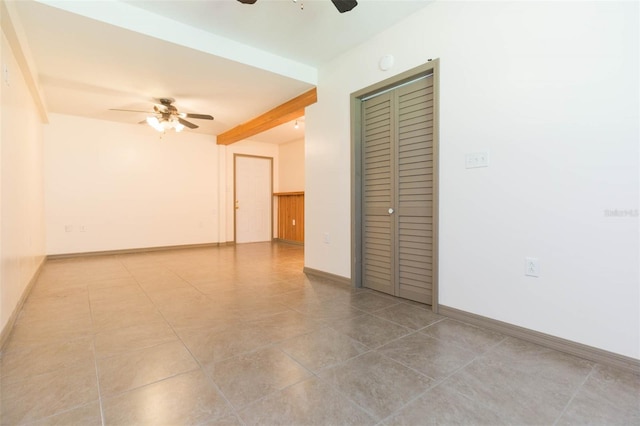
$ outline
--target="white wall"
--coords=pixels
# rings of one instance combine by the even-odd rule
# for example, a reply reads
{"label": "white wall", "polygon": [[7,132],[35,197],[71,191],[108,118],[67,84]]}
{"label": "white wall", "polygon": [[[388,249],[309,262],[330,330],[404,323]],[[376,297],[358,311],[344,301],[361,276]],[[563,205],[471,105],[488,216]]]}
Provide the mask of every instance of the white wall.
{"label": "white wall", "polygon": [[43,145],[42,126],[36,106],[9,44],[3,32],[1,50],[1,64],[7,69],[8,80],[3,77],[0,83],[0,183],[0,330],[4,329],[9,319],[14,312],[30,281],[44,259],[45,247],[44,236],[43,177],[42,171]]}
{"label": "white wall", "polygon": [[190,132],[160,134],[147,126],[123,124],[55,114],[51,114],[51,121],[45,130],[45,180],[47,235],[47,254],[55,254],[219,242],[218,148],[214,137]]}
{"label": "white wall", "polygon": [[300,139],[279,145],[279,192],[293,192],[304,191],[305,185],[305,150],[304,139]]}
{"label": "white wall", "polygon": [[[306,109],[306,229],[305,266],[350,277],[350,150],[349,95],[353,92],[437,57],[441,59],[440,104],[440,304],[445,305],[635,358],[640,358],[639,217],[607,217],[605,210],[637,211],[639,204],[639,48],[638,2],[436,2],[403,22],[325,66],[319,72],[318,103]],[[464,153],[490,151],[490,167],[478,169],[464,169]],[[542,266],[540,278],[524,277],[524,256],[538,257]],[[386,73],[377,68],[379,57],[390,53],[397,59],[394,67]],[[323,244],[323,233],[329,233],[330,244]]]}

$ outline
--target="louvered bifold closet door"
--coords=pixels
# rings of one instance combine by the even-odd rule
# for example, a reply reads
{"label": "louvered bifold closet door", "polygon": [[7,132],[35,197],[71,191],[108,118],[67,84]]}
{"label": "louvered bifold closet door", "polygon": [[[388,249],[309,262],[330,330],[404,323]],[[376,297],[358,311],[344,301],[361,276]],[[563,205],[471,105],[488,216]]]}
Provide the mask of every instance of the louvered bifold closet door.
{"label": "louvered bifold closet door", "polygon": [[362,191],[363,269],[363,286],[395,295],[394,217],[388,212],[395,204],[394,196],[395,178],[393,139],[394,119],[392,100],[392,93],[387,93],[365,101],[363,105],[363,136],[362,163],[363,185]]}
{"label": "louvered bifold closet door", "polygon": [[397,227],[397,286],[397,296],[425,303],[432,304],[433,268],[432,262],[433,226],[433,154],[433,110],[434,106],[433,93],[433,77],[427,77],[395,90],[397,133],[396,153],[397,159],[397,185],[396,189],[397,207],[396,215]]}

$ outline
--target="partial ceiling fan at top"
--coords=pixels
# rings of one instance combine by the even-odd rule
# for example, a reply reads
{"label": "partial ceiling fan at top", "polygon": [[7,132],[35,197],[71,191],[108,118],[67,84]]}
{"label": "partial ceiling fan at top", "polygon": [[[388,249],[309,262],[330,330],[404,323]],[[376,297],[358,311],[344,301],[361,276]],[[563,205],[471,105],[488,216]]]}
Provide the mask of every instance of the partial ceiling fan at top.
{"label": "partial ceiling fan at top", "polygon": [[[340,13],[348,12],[357,6],[357,0],[331,0],[332,2]],[[246,4],[255,4],[257,0],[237,0],[241,3]],[[295,2],[297,0],[292,0]]]}
{"label": "partial ceiling fan at top", "polygon": [[181,131],[186,127],[192,129],[198,128],[199,126],[189,121],[185,120],[185,118],[213,120],[213,116],[207,114],[185,113],[180,112],[173,104],[176,100],[172,98],[159,98],[159,104],[155,104],[152,111],[145,111],[122,109],[109,109],[114,111],[137,112],[152,114],[140,123],[145,122],[158,131],[163,132],[172,128],[177,132]]}

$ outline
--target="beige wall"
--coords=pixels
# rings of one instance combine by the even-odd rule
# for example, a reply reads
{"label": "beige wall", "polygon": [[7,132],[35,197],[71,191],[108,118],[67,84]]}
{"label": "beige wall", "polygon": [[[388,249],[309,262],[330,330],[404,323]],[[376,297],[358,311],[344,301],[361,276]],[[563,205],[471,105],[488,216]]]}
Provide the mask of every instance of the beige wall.
{"label": "beige wall", "polygon": [[43,146],[42,125],[38,111],[14,54],[3,31],[2,37],[1,54],[2,67],[6,67],[8,79],[3,76],[0,86],[0,223],[0,329],[3,330],[11,316],[15,311],[28,285],[44,258],[45,250],[45,235],[44,228],[42,154]]}
{"label": "beige wall", "polygon": [[214,137],[190,132],[160,134],[147,126],[117,123],[55,114],[51,114],[51,122],[45,129],[45,187],[47,230],[47,254],[56,254],[219,242],[218,148]]}
{"label": "beige wall", "polygon": [[279,192],[291,192],[304,191],[305,183],[305,152],[304,139],[300,139],[295,141],[290,142],[279,145],[279,155],[280,159],[279,176]]}
{"label": "beige wall", "polygon": [[229,146],[217,146],[214,137],[190,132],[158,134],[147,126],[126,124],[55,114],[51,114],[51,123],[45,128],[45,187],[48,254],[73,253],[233,241],[234,230],[233,189],[233,158],[236,153],[274,158],[274,192],[279,189],[278,168],[279,146],[246,140]]}

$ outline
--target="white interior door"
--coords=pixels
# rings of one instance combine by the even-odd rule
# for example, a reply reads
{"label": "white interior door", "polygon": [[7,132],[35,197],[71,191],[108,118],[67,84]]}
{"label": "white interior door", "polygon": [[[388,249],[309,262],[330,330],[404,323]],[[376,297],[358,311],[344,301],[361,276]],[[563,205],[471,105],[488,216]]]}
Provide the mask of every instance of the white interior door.
{"label": "white interior door", "polygon": [[272,237],[272,158],[236,155],[235,160],[235,239],[236,243],[242,243],[271,241]]}

